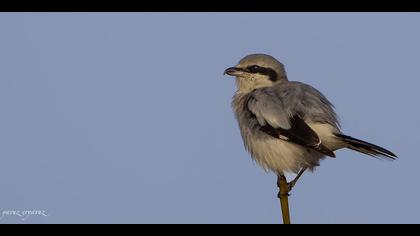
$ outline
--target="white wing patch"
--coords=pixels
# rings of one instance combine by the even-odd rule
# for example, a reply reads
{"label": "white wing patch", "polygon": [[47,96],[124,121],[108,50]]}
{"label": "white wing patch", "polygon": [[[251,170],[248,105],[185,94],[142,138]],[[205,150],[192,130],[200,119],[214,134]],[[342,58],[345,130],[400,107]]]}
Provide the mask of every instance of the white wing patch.
{"label": "white wing patch", "polygon": [[279,134],[279,138],[283,140],[288,141],[289,139],[289,138],[283,135]]}

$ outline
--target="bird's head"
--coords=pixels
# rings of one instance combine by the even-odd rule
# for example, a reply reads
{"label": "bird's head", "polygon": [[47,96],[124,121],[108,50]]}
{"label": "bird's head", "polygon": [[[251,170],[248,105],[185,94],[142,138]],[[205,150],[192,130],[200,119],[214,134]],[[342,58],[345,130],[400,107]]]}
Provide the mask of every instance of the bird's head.
{"label": "bird's head", "polygon": [[254,89],[264,87],[268,87],[273,85],[281,81],[287,80],[287,76],[284,67],[284,65],[273,57],[265,54],[251,54],[241,59],[237,65],[229,68],[224,71],[224,73],[236,77],[237,86],[239,91],[250,91]]}

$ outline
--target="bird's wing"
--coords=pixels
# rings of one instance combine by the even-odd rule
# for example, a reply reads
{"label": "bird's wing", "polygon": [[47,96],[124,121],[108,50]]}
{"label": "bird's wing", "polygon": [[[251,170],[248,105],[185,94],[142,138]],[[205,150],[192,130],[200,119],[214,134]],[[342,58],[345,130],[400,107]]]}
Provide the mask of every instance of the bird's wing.
{"label": "bird's wing", "polygon": [[255,116],[258,121],[261,131],[273,137],[281,139],[290,142],[315,150],[328,156],[335,157],[334,153],[323,145],[317,133],[303,120],[299,114],[285,109],[284,101],[272,91],[269,89],[259,89],[252,92],[252,93],[248,100],[247,105],[248,110]]}

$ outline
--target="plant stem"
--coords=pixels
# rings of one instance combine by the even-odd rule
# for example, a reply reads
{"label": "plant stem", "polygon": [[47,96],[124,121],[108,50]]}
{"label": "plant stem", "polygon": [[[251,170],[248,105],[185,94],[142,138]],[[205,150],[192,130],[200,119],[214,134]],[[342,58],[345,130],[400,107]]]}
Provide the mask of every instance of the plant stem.
{"label": "plant stem", "polygon": [[284,224],[290,224],[290,216],[288,200],[289,194],[288,195],[289,190],[287,181],[285,176],[283,175],[278,175],[278,179],[277,184],[279,188],[279,191],[278,196],[280,200],[282,215]]}

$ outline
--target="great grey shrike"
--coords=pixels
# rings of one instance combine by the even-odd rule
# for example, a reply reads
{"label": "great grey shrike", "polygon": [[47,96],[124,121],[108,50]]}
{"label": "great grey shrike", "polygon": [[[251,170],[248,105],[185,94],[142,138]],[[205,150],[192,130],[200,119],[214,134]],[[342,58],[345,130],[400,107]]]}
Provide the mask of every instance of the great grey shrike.
{"label": "great grey shrike", "polygon": [[375,157],[390,159],[395,159],[396,155],[381,147],[341,133],[339,121],[331,103],[322,93],[309,85],[299,82],[288,80],[283,64],[271,56],[264,54],[252,54],[243,58],[236,66],[226,69],[224,73],[236,77],[237,90],[233,98],[232,105],[240,130],[246,150],[250,153],[253,159],[266,170],[283,177],[285,173],[297,173],[296,178],[289,183],[289,192],[305,169],[312,170],[319,165],[319,161],[327,156],[335,157],[334,151],[343,148],[348,148]]}

